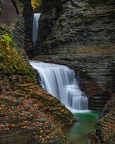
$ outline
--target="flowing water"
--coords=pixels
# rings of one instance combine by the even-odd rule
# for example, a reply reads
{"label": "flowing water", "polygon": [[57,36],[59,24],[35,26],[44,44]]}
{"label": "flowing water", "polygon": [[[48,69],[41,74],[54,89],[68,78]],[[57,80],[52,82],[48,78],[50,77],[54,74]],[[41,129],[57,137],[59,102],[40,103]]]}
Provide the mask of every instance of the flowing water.
{"label": "flowing water", "polygon": [[30,63],[33,67],[35,69],[39,72],[40,78],[40,85],[48,92],[52,95],[59,99],[61,103],[65,105],[69,110],[74,111],[83,111],[88,110],[88,99],[86,95],[82,92],[81,92],[78,81],[77,80],[75,77],[75,72],[71,69],[68,67],[63,65],[53,64],[46,63],[37,61],[30,61]]}
{"label": "flowing water", "polygon": [[34,44],[35,47],[36,45],[36,44],[38,33],[38,22],[41,14],[39,13],[34,13],[33,18],[33,29],[32,40]]}
{"label": "flowing water", "polygon": [[37,70],[39,74],[39,81],[41,86],[48,92],[53,96],[60,100],[62,104],[63,104],[72,112],[74,117],[78,120],[73,126],[65,129],[65,134],[68,140],[72,141],[73,142],[77,142],[77,144],[89,144],[89,140],[87,136],[87,133],[92,130],[94,129],[94,125],[97,118],[98,113],[97,112],[93,112],[89,110],[88,109],[88,99],[86,95],[80,90],[79,84],[76,78],[75,73],[73,70],[68,67],[63,65],[53,64],[46,63],[38,61],[31,61],[32,60],[29,61],[33,68]]}
{"label": "flowing water", "polygon": [[[76,78],[75,73],[73,70],[66,66],[54,64],[45,63],[37,61],[29,61],[33,68],[37,70],[39,74],[40,78],[39,79],[40,85],[48,92],[53,96],[60,100],[60,102],[66,106],[73,114],[73,115],[78,121],[71,127],[66,128],[65,131],[66,138],[70,141],[74,142],[77,144],[88,144],[90,143],[88,138],[87,135],[88,132],[94,129],[96,120],[97,120],[98,112],[93,112],[88,110],[88,99],[86,95],[80,89],[79,84]],[[40,13],[36,13],[34,14],[33,23],[33,35],[32,39],[34,44],[35,47],[36,45],[37,38],[38,34],[38,30],[39,20],[41,14]]]}
{"label": "flowing water", "polygon": [[99,112],[95,111],[88,111],[90,112],[76,113],[73,114],[74,118],[75,118],[79,121],[75,123],[74,124],[72,127],[69,127],[64,130],[66,137],[69,141],[74,142],[77,144],[90,144],[90,139],[88,137],[88,132],[94,130],[95,128],[95,122],[96,122],[98,118]]}

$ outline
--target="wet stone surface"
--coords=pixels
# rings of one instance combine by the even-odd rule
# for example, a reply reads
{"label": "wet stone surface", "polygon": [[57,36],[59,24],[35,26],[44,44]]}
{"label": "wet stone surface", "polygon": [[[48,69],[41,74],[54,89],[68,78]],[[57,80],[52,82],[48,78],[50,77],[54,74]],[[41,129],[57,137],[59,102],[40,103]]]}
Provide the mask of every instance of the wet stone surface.
{"label": "wet stone surface", "polygon": [[[61,129],[61,127],[64,123],[64,119],[65,121],[66,122],[71,123],[72,117],[68,117],[66,121],[66,116],[63,116],[65,112],[68,116],[72,115],[65,109],[65,111],[63,105],[62,107],[62,111],[61,112],[56,114],[56,109],[59,107],[61,108],[61,104],[54,98],[49,95],[49,94],[45,92],[38,86],[33,83],[31,84],[19,84],[19,83],[14,86],[16,87],[12,89],[8,82],[6,77],[3,83],[3,80],[0,80],[0,84],[2,84],[2,94],[0,94],[0,144],[39,144],[46,144],[51,144],[55,143],[62,144],[66,143],[66,140],[64,135]],[[48,99],[57,103],[57,108],[53,104],[50,107],[51,112],[45,110],[47,109],[48,110],[48,105],[51,102],[47,103],[47,99]],[[60,115],[60,120],[61,118],[63,122],[58,121],[57,117],[59,117],[58,114]],[[39,97],[43,102],[44,100],[44,103],[40,102]],[[39,99],[33,98],[35,94],[37,98]],[[52,115],[54,111],[55,115]],[[45,100],[46,98],[46,102],[45,104]],[[43,96],[43,101],[42,99]],[[31,97],[32,94],[32,98]]]}

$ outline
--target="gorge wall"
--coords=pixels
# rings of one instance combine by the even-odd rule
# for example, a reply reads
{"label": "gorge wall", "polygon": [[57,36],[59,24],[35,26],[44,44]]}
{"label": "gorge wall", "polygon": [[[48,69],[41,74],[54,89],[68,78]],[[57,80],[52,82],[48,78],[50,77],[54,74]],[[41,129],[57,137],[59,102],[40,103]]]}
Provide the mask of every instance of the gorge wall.
{"label": "gorge wall", "polygon": [[115,22],[115,4],[114,0],[100,0],[96,1],[92,0],[83,0],[85,1],[77,0],[63,0],[57,1],[55,0],[52,4],[52,0],[47,2],[43,0],[43,4],[37,11],[42,13],[39,24],[38,42],[38,46],[36,50],[39,53],[44,53],[50,55],[47,60],[61,63],[69,65],[75,67],[80,68],[92,79],[106,91],[108,89],[114,90],[114,80],[113,82],[114,75],[113,70],[114,72],[114,67],[115,59],[114,61],[115,47],[115,26],[114,28]]}
{"label": "gorge wall", "polygon": [[[17,0],[3,0],[5,1],[0,0],[0,11],[1,9],[0,18],[0,143],[3,144],[24,144],[49,143],[53,143],[64,144],[67,142],[61,127],[65,125],[72,124],[73,120],[74,120],[72,114],[56,99],[46,92],[40,87],[38,85],[35,79],[36,73],[29,64],[27,55],[24,49],[25,44],[25,26],[32,25],[28,21],[32,21],[27,19],[22,16],[22,11],[25,5],[27,10],[24,12],[28,14],[30,6],[31,6],[30,1],[26,1],[19,0],[23,3],[21,3]],[[31,39],[30,33],[32,32],[30,27],[30,31],[26,35]],[[25,18],[27,23],[24,22]]]}
{"label": "gorge wall", "polygon": [[72,49],[72,44],[76,46],[101,46],[114,45],[115,43],[114,39],[115,31],[114,25],[115,11],[115,4],[114,0],[96,0],[98,1],[90,0],[82,0],[84,1],[78,0],[64,0],[56,1],[56,0],[52,3],[51,1],[45,2],[47,1],[43,0],[42,9],[42,13],[39,30],[39,40],[40,44],[46,48],[51,49],[55,49],[55,47],[62,45],[67,46],[70,44]]}
{"label": "gorge wall", "polygon": [[[101,118],[96,125],[97,135],[102,142],[109,143],[113,140],[114,142],[114,124],[115,116],[114,112],[115,98],[114,92],[115,80],[115,49],[114,44],[115,32],[114,23],[115,25],[114,16],[115,13],[114,8],[115,5],[114,0],[82,0],[84,1],[76,0],[58,0],[50,1],[43,0],[43,5],[35,12],[42,12],[42,15],[40,19],[40,26],[38,40],[38,44],[36,48],[36,53],[41,54],[33,58],[34,59],[51,62],[65,64],[71,66],[78,72],[81,83],[81,88],[90,96],[106,96],[110,99],[102,111]],[[4,9],[4,2],[8,7],[10,6],[8,13],[13,11],[13,17],[8,16],[9,22],[7,28],[2,25],[0,28],[0,35],[8,33],[13,33],[15,43],[17,44],[16,48],[19,53],[12,53],[5,55],[6,57],[0,57],[0,65],[5,69],[0,69],[0,111],[1,109],[0,118],[0,142],[5,143],[22,143],[22,137],[25,143],[59,143],[59,144],[66,143],[66,140],[60,127],[64,124],[70,124],[72,121],[72,114],[65,109],[58,101],[45,92],[37,85],[32,77],[35,76],[35,72],[30,68],[27,61],[27,56],[24,50],[24,45],[27,52],[32,48],[31,34],[32,26],[32,10],[30,1],[19,0],[23,5],[19,5],[18,1],[10,0],[0,0],[0,9],[1,13],[0,18],[0,23],[4,24],[1,19],[4,15],[2,10]],[[23,14],[24,20],[20,12],[24,9]],[[24,31],[24,24],[26,24],[26,31]],[[19,58],[21,54],[25,59]],[[11,74],[7,71],[11,68]],[[24,40],[25,32],[27,37]],[[8,58],[12,58],[10,62]],[[11,2],[15,2],[15,5]],[[10,18],[13,18],[13,22]]]}
{"label": "gorge wall", "polygon": [[[113,0],[61,0],[55,0],[54,2],[50,1],[43,0],[43,4],[40,8],[36,9],[36,12],[42,12],[39,24],[38,40],[38,44],[35,52],[39,55],[33,58],[34,59],[50,62],[59,63],[71,66],[76,70],[79,75],[81,89],[86,92],[87,95],[94,98],[90,98],[89,105],[91,109],[102,109],[102,108],[106,102],[100,118],[96,124],[96,130],[98,138],[96,141],[100,140],[100,142],[105,144],[109,143],[114,144],[114,125],[115,115],[114,111],[115,101],[115,94],[114,96],[115,88],[115,26],[114,28],[115,22],[115,1]],[[101,96],[101,100],[97,99]],[[95,102],[99,100],[101,103]],[[107,99],[110,100],[106,103]]]}

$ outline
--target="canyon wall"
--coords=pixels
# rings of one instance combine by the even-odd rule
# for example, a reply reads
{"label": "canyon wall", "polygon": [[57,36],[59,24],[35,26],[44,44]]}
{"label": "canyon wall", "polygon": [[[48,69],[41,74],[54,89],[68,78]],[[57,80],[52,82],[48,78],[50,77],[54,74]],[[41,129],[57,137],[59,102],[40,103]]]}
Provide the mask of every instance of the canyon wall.
{"label": "canyon wall", "polygon": [[43,5],[37,10],[42,13],[39,24],[38,41],[38,46],[36,50],[39,53],[51,54],[48,61],[53,61],[73,66],[74,67],[81,68],[90,78],[95,80],[97,84],[101,86],[105,91],[108,89],[114,90],[114,83],[113,79],[114,75],[113,70],[114,63],[115,45],[115,26],[114,28],[115,22],[115,4],[114,0],[100,0],[96,1],[92,0],[67,0],[53,1],[55,2],[49,1],[47,2],[43,0]]}
{"label": "canyon wall", "polygon": [[43,4],[42,13],[39,30],[39,39],[42,46],[43,47],[50,49],[55,49],[55,47],[62,45],[66,46],[71,45],[70,50],[72,47],[72,43],[74,48],[74,46],[107,46],[114,45],[115,43],[114,39],[115,33],[115,27],[114,29],[115,20],[114,22],[115,16],[115,4],[114,0],[96,0],[98,1],[90,0],[82,0],[84,1],[78,0],[64,0],[56,1],[56,0],[52,3],[51,1],[46,2],[48,1],[43,0]]}
{"label": "canyon wall", "polygon": [[[76,70],[79,77],[81,89],[86,92],[87,96],[92,97],[89,100],[89,107],[92,109],[101,109],[102,113],[100,118],[96,124],[96,134],[99,138],[95,140],[96,143],[100,142],[105,144],[109,143],[114,144],[114,125],[115,115],[114,111],[115,101],[115,94],[114,96],[115,88],[115,26],[114,28],[115,22],[115,1],[113,0],[59,0],[61,1],[55,0],[53,4],[51,0],[47,1],[43,0],[43,5],[35,11],[42,12],[39,24],[38,39],[38,44],[35,52],[39,55],[33,58],[35,59],[50,62],[58,63],[68,65]],[[102,110],[103,105],[104,109]]]}
{"label": "canyon wall", "polygon": [[[43,0],[43,5],[35,12],[41,12],[40,25],[38,40],[36,51],[39,55],[33,58],[39,60],[64,64],[69,65],[77,71],[81,88],[85,91],[87,95],[94,98],[98,96],[105,98],[106,96],[111,99],[106,104],[96,125],[96,133],[100,141],[111,144],[114,139],[114,132],[113,134],[115,114],[114,116],[115,95],[113,94],[115,91],[115,48],[114,44],[115,32],[114,21],[115,13],[114,8],[115,4],[114,0],[96,0],[98,1],[90,0],[58,0],[50,1]],[[4,58],[0,57],[0,63],[4,69],[0,69],[0,108],[1,112],[0,117],[1,121],[0,126],[0,141],[3,143],[22,143],[22,136],[25,143],[49,143],[53,142],[62,144],[67,142],[61,130],[61,126],[64,124],[70,124],[72,121],[72,114],[65,109],[65,107],[60,104],[60,102],[45,92],[34,82],[33,76],[35,76],[35,72],[29,67],[27,60],[28,58],[24,50],[24,45],[27,52],[32,48],[31,36],[32,28],[32,9],[30,4],[31,0],[27,1],[20,0],[21,6],[18,1],[10,0],[0,0],[0,23],[2,24],[0,27],[0,35],[8,33],[14,35],[13,39],[16,44],[17,54],[4,55],[9,58],[4,60],[6,64],[2,65]],[[8,72],[10,68],[13,68],[11,74]],[[18,61],[21,54],[23,57]],[[23,9],[23,13],[24,19],[21,15]],[[11,58],[11,63],[7,60]],[[5,28],[3,24],[7,25]],[[4,9],[9,11],[3,11]],[[9,16],[10,13],[13,16]],[[24,30],[26,25],[26,31]],[[38,113],[36,115],[34,111]],[[26,39],[25,37],[26,32]]]}
{"label": "canyon wall", "polygon": [[[26,14],[31,13],[31,7],[30,1],[26,1],[19,0],[23,3],[21,3],[17,0],[3,0],[5,1],[0,0],[0,6],[1,10],[0,19],[0,143],[3,144],[7,143],[10,144],[24,144],[49,143],[53,143],[64,144],[67,142],[61,127],[65,125],[72,124],[74,119],[71,113],[55,98],[46,92],[40,87],[38,85],[36,81],[36,73],[29,64],[27,55],[24,49],[25,45],[25,40],[26,40],[25,36],[26,34],[31,41],[31,35],[30,37],[32,31],[30,27],[29,28],[27,33],[25,33],[26,28],[31,25],[30,20],[26,19]],[[26,9],[23,14],[21,13]]]}

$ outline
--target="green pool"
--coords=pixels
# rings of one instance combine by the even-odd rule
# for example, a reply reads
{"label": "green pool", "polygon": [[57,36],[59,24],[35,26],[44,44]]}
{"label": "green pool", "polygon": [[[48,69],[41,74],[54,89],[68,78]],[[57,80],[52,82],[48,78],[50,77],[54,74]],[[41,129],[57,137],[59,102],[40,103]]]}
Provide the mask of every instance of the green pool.
{"label": "green pool", "polygon": [[95,128],[95,122],[96,122],[98,118],[99,112],[95,111],[91,111],[87,112],[77,113],[72,114],[74,115],[74,119],[75,118],[79,121],[77,122],[71,127],[66,128],[65,131],[66,138],[70,141],[75,142],[78,144],[89,144],[89,140],[87,136],[87,133]]}

